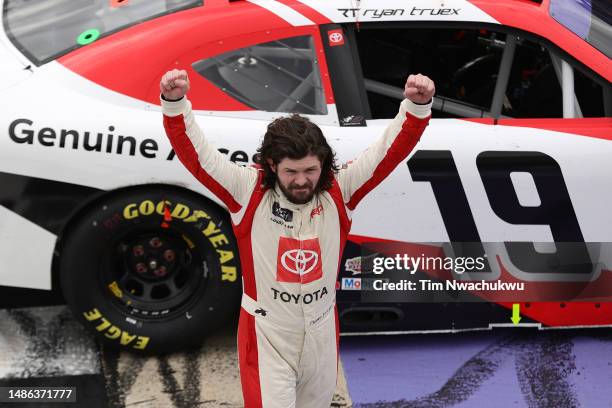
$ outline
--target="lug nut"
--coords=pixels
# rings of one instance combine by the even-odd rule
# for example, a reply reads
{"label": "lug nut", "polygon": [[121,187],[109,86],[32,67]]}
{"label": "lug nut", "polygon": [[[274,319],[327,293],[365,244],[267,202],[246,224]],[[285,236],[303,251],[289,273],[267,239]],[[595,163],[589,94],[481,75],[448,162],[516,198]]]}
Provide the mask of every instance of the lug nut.
{"label": "lug nut", "polygon": [[138,245],[134,247],[133,248],[133,255],[137,257],[144,255],[144,248],[142,245]]}
{"label": "lug nut", "polygon": [[169,249],[164,252],[164,259],[168,262],[173,262],[176,257],[175,252],[172,250]]}
{"label": "lug nut", "polygon": [[158,277],[162,277],[166,275],[167,273],[167,269],[165,266],[161,266],[160,268],[154,270],[154,274]]}
{"label": "lug nut", "polygon": [[157,237],[153,238],[152,238],[149,243],[151,247],[156,248],[158,248],[162,246],[162,241]]}
{"label": "lug nut", "polygon": [[143,263],[140,263],[136,264],[136,272],[138,272],[140,274],[146,273],[147,272],[147,268],[145,264]]}

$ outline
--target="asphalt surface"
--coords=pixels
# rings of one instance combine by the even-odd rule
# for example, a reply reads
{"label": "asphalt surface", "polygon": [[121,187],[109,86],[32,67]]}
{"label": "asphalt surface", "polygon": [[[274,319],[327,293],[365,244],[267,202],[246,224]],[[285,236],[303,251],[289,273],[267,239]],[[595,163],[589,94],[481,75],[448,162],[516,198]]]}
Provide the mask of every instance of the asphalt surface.
{"label": "asphalt surface", "polygon": [[[524,407],[612,407],[612,330],[568,331],[535,331],[526,329],[455,334],[349,337],[341,337],[341,378],[332,407]],[[243,407],[237,364],[235,329],[229,328],[205,340],[200,349],[158,357],[144,357],[100,348],[96,342],[72,317],[64,306],[0,310],[0,386],[77,386],[78,404],[53,404],[52,407],[164,407]],[[6,404],[4,406],[39,407],[35,404]]]}
{"label": "asphalt surface", "polygon": [[[53,407],[121,408],[126,407],[166,408],[211,407],[243,407],[243,402],[238,369],[236,347],[236,332],[234,328],[228,328],[205,340],[199,349],[156,357],[146,357],[100,348],[92,336],[79,325],[65,306],[53,306],[22,309],[0,310],[0,386],[77,386],[78,404],[59,404],[53,403]],[[342,371],[333,407],[345,407],[351,405]],[[35,404],[18,404],[19,407],[40,407]]]}
{"label": "asphalt surface", "polygon": [[371,339],[365,338],[345,338],[342,347],[342,358],[354,407],[420,407],[547,407],[612,407],[612,333],[609,329],[581,331],[535,331],[527,329],[516,329],[507,331],[479,332],[449,335],[414,335]]}

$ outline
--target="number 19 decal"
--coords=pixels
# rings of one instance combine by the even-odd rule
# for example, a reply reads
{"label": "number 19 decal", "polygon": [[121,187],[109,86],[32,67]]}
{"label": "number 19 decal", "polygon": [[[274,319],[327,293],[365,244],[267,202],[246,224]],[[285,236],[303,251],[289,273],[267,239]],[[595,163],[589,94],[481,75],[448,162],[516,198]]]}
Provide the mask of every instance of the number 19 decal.
{"label": "number 19 decal", "polygon": [[[570,198],[559,164],[551,157],[541,152],[527,151],[484,151],[477,156],[476,164],[493,212],[503,221],[517,225],[547,225],[550,229],[556,249],[553,253],[542,253],[537,251],[533,242],[503,242],[510,261],[520,272],[528,274],[530,280],[565,280],[571,276],[577,280],[592,279],[593,265]],[[468,200],[451,151],[445,150],[418,150],[409,160],[407,164],[414,181],[421,181],[430,183],[450,240],[456,243],[474,243],[469,245],[452,245],[456,256],[458,251],[463,256],[483,256],[484,250]],[[540,203],[532,206],[521,205],[511,177],[511,173],[528,173],[533,177]]]}

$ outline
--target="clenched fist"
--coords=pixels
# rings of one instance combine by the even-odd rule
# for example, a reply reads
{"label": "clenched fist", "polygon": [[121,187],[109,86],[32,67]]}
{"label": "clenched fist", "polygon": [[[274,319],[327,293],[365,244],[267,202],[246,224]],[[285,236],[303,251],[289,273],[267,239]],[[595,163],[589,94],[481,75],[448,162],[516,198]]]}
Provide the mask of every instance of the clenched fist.
{"label": "clenched fist", "polygon": [[428,103],[435,93],[435,86],[433,81],[429,77],[419,74],[414,75],[409,75],[406,82],[403,96],[415,103],[422,104]]}
{"label": "clenched fist", "polygon": [[186,94],[189,89],[189,79],[185,70],[174,69],[167,72],[162,76],[160,83],[160,90],[166,100],[176,100],[182,98]]}

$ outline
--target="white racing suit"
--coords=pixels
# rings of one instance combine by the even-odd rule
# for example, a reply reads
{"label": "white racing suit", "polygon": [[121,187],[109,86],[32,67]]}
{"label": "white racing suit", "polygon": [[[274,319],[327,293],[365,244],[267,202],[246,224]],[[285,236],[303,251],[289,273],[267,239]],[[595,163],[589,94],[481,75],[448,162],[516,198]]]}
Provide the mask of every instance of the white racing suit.
{"label": "white racing suit", "polygon": [[267,189],[262,187],[263,170],[255,167],[242,167],[231,162],[206,140],[193,115],[190,102],[185,98],[176,102],[162,101],[166,132],[179,159],[195,177],[222,200],[230,211],[235,234],[238,240],[243,282],[243,293],[238,332],[238,349],[240,373],[246,408],[265,407],[329,408],[336,384],[338,353],[338,324],[335,296],[336,279],[343,250],[351,225],[351,212],[362,198],[382,181],[413,149],[429,120],[431,104],[419,106],[405,99],[401,104],[399,112],[380,138],[356,159],[337,173],[332,188],[317,195],[309,202],[300,206],[289,202],[279,188]]}

